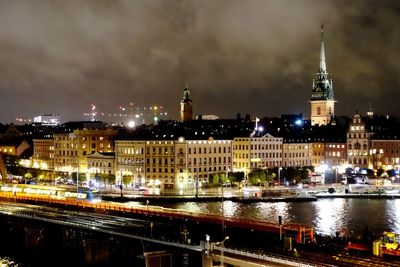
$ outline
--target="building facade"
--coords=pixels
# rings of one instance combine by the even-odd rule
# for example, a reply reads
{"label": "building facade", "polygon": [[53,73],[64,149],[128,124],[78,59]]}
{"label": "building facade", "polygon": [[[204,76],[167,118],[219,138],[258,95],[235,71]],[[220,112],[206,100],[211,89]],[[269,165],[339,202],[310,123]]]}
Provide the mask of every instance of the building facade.
{"label": "building facade", "polygon": [[232,171],[232,142],[229,140],[214,140],[211,138],[207,140],[187,140],[181,137],[176,140],[116,140],[116,175],[118,180],[124,175],[130,175],[132,179],[133,184],[152,188],[173,189],[177,188],[182,189],[194,188],[201,185],[208,183],[210,175],[223,172]]}
{"label": "building facade", "polygon": [[113,176],[115,173],[115,154],[112,152],[105,152],[101,153],[99,152],[95,152],[87,157],[87,160],[88,172],[90,176],[89,179],[96,178],[96,176],[100,175],[104,175]]}
{"label": "building facade", "polygon": [[312,154],[312,145],[308,142],[308,138],[285,138],[283,142],[282,151],[282,167],[294,167],[311,166]]}
{"label": "building facade", "polygon": [[96,152],[114,152],[114,138],[116,135],[116,131],[109,129],[100,130],[96,129],[84,129],[80,130],[75,130],[71,133],[58,133],[54,134],[54,170],[70,174],[73,172],[88,173],[87,157]]}
{"label": "building facade", "polygon": [[392,169],[399,170],[400,168],[400,143],[399,136],[386,136],[386,138],[380,137],[376,139],[372,139],[371,142],[370,156],[371,160],[372,168],[376,170],[379,169],[388,170]]}
{"label": "building facade", "polygon": [[33,155],[31,159],[31,167],[39,169],[49,170],[53,170],[54,168],[54,139],[33,139]]}
{"label": "building facade", "polygon": [[353,117],[352,121],[349,126],[347,134],[347,158],[348,164],[355,168],[357,167],[362,168],[368,168],[370,165],[370,142],[371,132],[367,131],[366,126],[361,117],[359,113],[356,113]]}

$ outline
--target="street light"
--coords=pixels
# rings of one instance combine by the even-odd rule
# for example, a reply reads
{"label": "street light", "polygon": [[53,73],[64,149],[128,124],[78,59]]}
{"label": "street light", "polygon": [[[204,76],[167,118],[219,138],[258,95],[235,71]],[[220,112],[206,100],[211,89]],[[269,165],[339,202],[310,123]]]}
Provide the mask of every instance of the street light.
{"label": "street light", "polygon": [[80,141],[79,143],[80,136],[79,138],[75,133],[70,133],[69,136],[70,139],[75,140],[77,144],[75,148],[76,148],[77,164],[76,182],[76,189],[77,194],[76,196],[77,204],[78,206],[79,196],[79,165],[80,161],[79,159],[80,155],[79,146]]}
{"label": "street light", "polygon": [[280,166],[278,169],[278,186],[280,186],[280,172],[282,169]]}
{"label": "street light", "polygon": [[[221,248],[221,265],[219,266],[224,266],[223,260],[224,256],[224,242],[228,240],[229,240],[229,236],[225,236],[225,237],[222,241],[213,243],[211,243],[211,250],[215,249],[214,248],[214,246],[220,246]],[[207,237],[206,238],[207,240]]]}

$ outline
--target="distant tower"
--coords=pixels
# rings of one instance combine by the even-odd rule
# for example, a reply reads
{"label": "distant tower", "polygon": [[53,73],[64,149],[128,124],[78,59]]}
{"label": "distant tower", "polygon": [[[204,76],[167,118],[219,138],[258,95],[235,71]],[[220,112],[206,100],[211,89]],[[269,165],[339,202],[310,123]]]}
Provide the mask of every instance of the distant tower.
{"label": "distant tower", "polygon": [[91,121],[95,121],[96,119],[97,112],[96,111],[96,106],[93,104],[92,103],[91,110],[91,114],[90,112],[91,117]]}
{"label": "distant tower", "polygon": [[180,121],[183,122],[189,121],[193,119],[193,112],[192,101],[190,97],[190,92],[188,89],[188,85],[187,82],[183,93],[183,99],[181,100],[180,107]]}
{"label": "distant tower", "polygon": [[332,80],[328,81],[328,75],[326,65],[325,53],[323,36],[324,30],[322,24],[321,29],[321,40],[320,57],[319,68],[316,80],[313,80],[313,88],[310,102],[311,104],[311,125],[327,125],[332,117],[334,116],[334,103],[336,102],[334,99],[334,94]]}
{"label": "distant tower", "polygon": [[369,101],[368,106],[367,116],[371,118],[374,116],[372,115],[374,115],[371,101]]}

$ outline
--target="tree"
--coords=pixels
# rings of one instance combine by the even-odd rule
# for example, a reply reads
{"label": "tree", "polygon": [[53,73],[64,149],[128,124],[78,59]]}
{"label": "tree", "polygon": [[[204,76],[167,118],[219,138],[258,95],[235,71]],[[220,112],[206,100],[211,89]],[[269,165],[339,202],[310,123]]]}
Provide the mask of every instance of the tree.
{"label": "tree", "polygon": [[251,172],[250,172],[248,176],[249,180],[250,183],[254,185],[256,184],[260,185],[266,181],[266,176],[267,178],[265,171],[261,169],[256,169]]}
{"label": "tree", "polygon": [[123,175],[122,180],[122,184],[125,185],[125,186],[130,184],[132,179],[132,176],[128,175]]}
{"label": "tree", "polygon": [[227,182],[228,180],[228,178],[226,174],[227,173],[221,172],[217,173],[215,173],[209,176],[209,183],[215,185],[220,185]]}
{"label": "tree", "polygon": [[244,172],[229,172],[228,175],[229,182],[230,181],[234,183],[236,182],[240,182],[244,179],[245,175]]}

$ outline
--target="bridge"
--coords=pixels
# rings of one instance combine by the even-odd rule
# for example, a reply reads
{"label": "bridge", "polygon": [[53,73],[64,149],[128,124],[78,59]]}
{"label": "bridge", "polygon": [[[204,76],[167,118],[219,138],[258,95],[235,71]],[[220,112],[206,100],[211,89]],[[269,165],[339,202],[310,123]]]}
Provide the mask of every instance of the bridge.
{"label": "bridge", "polygon": [[[93,203],[86,201],[67,201],[48,197],[8,192],[0,192],[0,199],[5,201],[0,206],[0,214],[30,220],[93,232],[98,232],[110,236],[140,240],[142,242],[150,243],[167,248],[173,248],[184,251],[201,254],[202,266],[207,267],[213,266],[213,262],[221,261],[220,250],[228,248],[222,248],[215,245],[211,250],[209,246],[210,242],[204,241],[206,233],[215,233],[221,231],[221,222],[225,224],[227,233],[240,228],[244,231],[258,232],[262,231],[279,236],[279,232],[283,235],[290,234],[290,231],[297,231],[304,240],[304,226],[284,225],[276,225],[269,223],[239,219],[235,220],[231,218],[202,213],[198,213],[150,206],[130,206],[120,203]],[[235,263],[235,266],[254,266],[248,264],[253,261],[260,263],[260,258],[256,258],[259,253],[247,253],[247,258],[243,259],[243,255],[238,252],[228,251],[224,258]],[[274,263],[283,266],[276,260],[264,258],[264,263],[269,261],[269,266]],[[304,261],[305,266],[313,266]],[[248,257],[252,254],[254,259]],[[214,238],[219,238],[216,234]],[[289,262],[290,258],[285,260]]]}
{"label": "bridge", "polygon": [[[55,224],[70,228],[77,228],[88,231],[95,232],[100,232],[107,235],[135,239],[160,245],[167,247],[174,247],[183,250],[188,250],[200,253],[202,256],[202,267],[212,267],[214,262],[222,262],[224,259],[226,264],[245,267],[256,266],[266,266],[267,262],[269,266],[318,266],[306,262],[276,255],[272,256],[262,255],[258,253],[247,252],[223,247],[219,244],[206,241],[201,241],[195,244],[191,244],[187,239],[184,243],[177,238],[174,240],[167,240],[158,235],[154,235],[150,232],[142,231],[150,225],[145,221],[125,218],[103,214],[95,214],[85,211],[60,210],[59,208],[20,203],[1,202],[0,207],[0,214],[24,219],[33,220],[49,224]],[[144,251],[144,255],[155,255]]]}
{"label": "bridge", "polygon": [[[339,266],[364,266],[371,264],[378,266],[398,266],[398,262],[384,259],[365,257],[353,257],[339,253],[335,256],[336,250],[320,254],[310,251],[307,257],[307,250],[301,250],[302,258],[293,254],[297,251],[294,247],[289,251],[280,250],[275,248],[282,246],[283,241],[293,241],[293,246],[301,246],[304,243],[297,243],[298,232],[301,236],[301,241],[307,241],[306,234],[313,234],[313,232],[306,233],[308,228],[300,225],[276,225],[256,221],[236,220],[219,216],[215,217],[208,214],[166,209],[152,206],[130,206],[120,203],[92,203],[84,201],[54,199],[43,196],[33,196],[25,194],[15,194],[11,192],[0,192],[0,217],[0,231],[14,228],[21,224],[20,220],[39,223],[35,226],[23,225],[20,231],[26,231],[26,243],[30,244],[28,236],[33,236],[34,245],[43,238],[39,236],[52,225],[61,226],[68,235],[72,228],[73,235],[87,233],[96,233],[101,235],[91,236],[92,240],[79,241],[85,248],[89,259],[108,259],[108,251],[125,240],[131,240],[139,242],[134,245],[136,256],[141,255],[147,266],[180,266],[200,267],[223,266],[229,265],[241,267],[276,266]],[[173,255],[183,258],[180,264],[172,263]],[[7,238],[7,233],[1,232],[4,240],[14,238],[15,233]],[[225,236],[218,236],[217,232],[221,233],[221,225],[228,226],[223,229]],[[10,218],[15,218],[16,222],[10,227],[9,222]],[[262,250],[254,249],[254,245],[262,245]],[[214,238],[206,239],[206,233]],[[48,235],[54,235],[58,231],[54,231]],[[102,241],[106,235],[108,241]]]}

